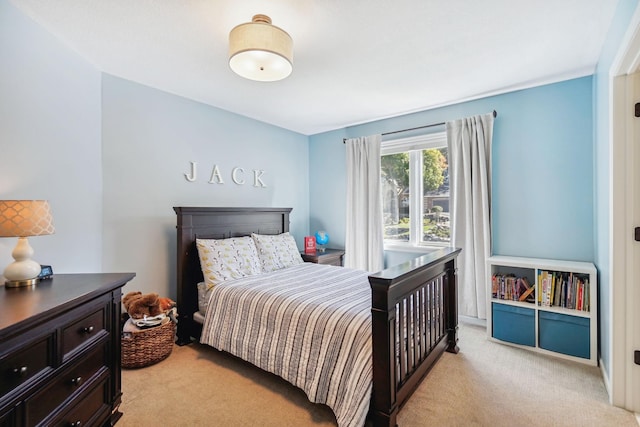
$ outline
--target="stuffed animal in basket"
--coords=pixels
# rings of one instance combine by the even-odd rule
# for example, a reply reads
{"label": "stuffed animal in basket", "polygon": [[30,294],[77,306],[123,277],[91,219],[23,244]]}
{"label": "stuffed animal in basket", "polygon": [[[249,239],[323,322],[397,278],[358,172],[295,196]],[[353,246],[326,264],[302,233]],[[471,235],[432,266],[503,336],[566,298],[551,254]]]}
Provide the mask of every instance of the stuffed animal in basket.
{"label": "stuffed animal in basket", "polygon": [[176,303],[168,297],[159,297],[159,295],[155,293],[143,294],[137,291],[127,293],[122,300],[125,309],[131,318],[136,319],[142,319],[146,317],[153,317],[162,314],[166,314],[175,307]]}

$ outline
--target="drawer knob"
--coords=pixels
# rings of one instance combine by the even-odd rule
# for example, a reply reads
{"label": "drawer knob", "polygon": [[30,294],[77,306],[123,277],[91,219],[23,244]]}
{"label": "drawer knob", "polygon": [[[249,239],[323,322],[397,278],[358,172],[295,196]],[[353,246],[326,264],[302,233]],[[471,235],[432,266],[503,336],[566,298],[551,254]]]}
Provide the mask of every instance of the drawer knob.
{"label": "drawer knob", "polygon": [[80,427],[82,423],[78,420],[79,421],[71,422],[67,425],[70,427]]}
{"label": "drawer knob", "polygon": [[93,332],[94,331],[94,327],[93,326],[89,326],[82,329],[82,332],[86,334],[89,334]]}
{"label": "drawer knob", "polygon": [[15,374],[18,376],[22,377],[26,375],[28,370],[27,366],[21,366],[23,367],[15,368],[13,370],[14,374]]}
{"label": "drawer knob", "polygon": [[81,385],[82,381],[82,377],[81,376],[77,376],[79,377],[73,378],[71,380],[71,384],[75,386],[77,386]]}

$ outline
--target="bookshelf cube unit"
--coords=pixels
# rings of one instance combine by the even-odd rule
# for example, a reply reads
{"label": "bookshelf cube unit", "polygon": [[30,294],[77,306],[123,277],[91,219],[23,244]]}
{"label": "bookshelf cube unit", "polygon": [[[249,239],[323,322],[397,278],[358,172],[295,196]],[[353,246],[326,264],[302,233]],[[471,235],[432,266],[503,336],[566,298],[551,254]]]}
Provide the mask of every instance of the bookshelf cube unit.
{"label": "bookshelf cube unit", "polygon": [[489,339],[498,342],[597,366],[597,279],[595,267],[593,263],[504,256],[493,256],[487,259],[487,282],[488,290],[487,331]]}

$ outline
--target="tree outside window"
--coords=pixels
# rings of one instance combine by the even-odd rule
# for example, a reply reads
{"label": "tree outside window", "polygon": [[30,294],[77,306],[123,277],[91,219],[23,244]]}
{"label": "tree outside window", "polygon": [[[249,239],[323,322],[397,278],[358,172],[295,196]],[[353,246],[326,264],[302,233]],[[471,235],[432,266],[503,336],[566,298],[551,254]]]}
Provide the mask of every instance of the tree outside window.
{"label": "tree outside window", "polygon": [[[427,244],[449,244],[451,233],[450,227],[449,190],[449,182],[446,140],[443,133],[442,139],[430,144],[433,148],[402,151],[385,154],[384,149],[381,158],[381,173],[383,200],[384,240],[398,243]],[[412,192],[423,197],[412,197]],[[413,217],[420,218],[414,224]],[[413,139],[413,146],[417,145]]]}

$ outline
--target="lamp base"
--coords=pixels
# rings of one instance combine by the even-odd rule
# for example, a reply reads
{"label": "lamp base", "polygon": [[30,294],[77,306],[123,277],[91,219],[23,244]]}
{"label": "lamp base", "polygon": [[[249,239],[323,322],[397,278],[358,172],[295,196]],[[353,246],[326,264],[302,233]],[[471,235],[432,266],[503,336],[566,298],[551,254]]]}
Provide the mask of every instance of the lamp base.
{"label": "lamp base", "polygon": [[33,255],[33,251],[26,237],[19,237],[18,242],[12,253],[12,255],[15,261],[8,265],[4,270],[3,275],[6,280],[5,287],[11,288],[33,286],[38,282],[38,276],[41,272],[41,268],[40,264],[29,258]]}
{"label": "lamp base", "polygon": [[39,278],[32,278],[34,279],[16,280],[6,280],[5,283],[5,287],[8,288],[14,288],[21,287],[34,286],[39,282]]}

